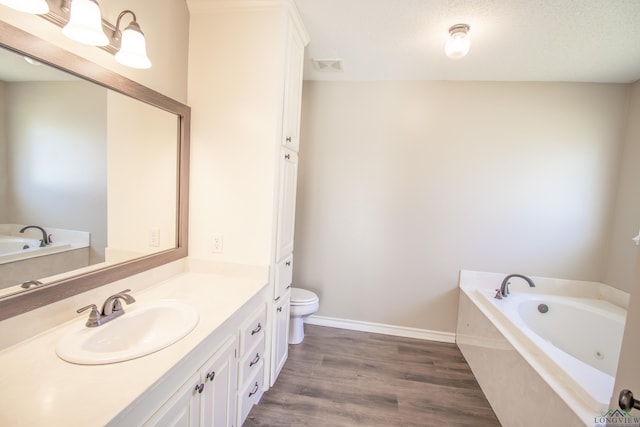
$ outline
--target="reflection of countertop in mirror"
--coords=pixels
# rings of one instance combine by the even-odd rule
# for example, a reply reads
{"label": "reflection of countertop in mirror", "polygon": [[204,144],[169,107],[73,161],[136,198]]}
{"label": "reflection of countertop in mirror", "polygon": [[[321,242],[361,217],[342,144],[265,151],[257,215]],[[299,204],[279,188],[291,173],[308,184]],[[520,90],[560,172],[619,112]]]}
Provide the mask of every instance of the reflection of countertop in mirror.
{"label": "reflection of countertop in mirror", "polygon": [[71,321],[0,351],[0,365],[4,367],[0,381],[0,398],[3,402],[3,410],[0,414],[0,425],[80,425],[84,426],[121,425],[133,425],[128,407],[139,411],[144,402],[138,399],[145,391],[168,396],[198,367],[204,352],[214,350],[203,345],[205,339],[209,344],[213,338],[222,340],[233,332],[231,319],[243,316],[249,301],[264,301],[262,290],[266,287],[266,278],[260,279],[255,276],[212,274],[188,272],[133,294],[138,302],[167,298],[173,298],[191,305],[199,311],[200,319],[195,329],[181,340],[167,348],[141,358],[109,365],[83,366],[65,362],[55,354],[55,345],[69,324],[85,321],[85,313]]}

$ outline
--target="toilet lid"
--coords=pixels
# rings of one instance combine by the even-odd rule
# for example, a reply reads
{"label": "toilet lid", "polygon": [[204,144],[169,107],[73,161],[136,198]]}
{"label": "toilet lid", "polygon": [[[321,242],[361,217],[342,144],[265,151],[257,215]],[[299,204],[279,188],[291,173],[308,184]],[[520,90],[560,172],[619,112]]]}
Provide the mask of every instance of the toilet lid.
{"label": "toilet lid", "polygon": [[318,298],[316,294],[308,290],[297,288],[291,288],[291,304],[300,304],[311,303],[317,300]]}

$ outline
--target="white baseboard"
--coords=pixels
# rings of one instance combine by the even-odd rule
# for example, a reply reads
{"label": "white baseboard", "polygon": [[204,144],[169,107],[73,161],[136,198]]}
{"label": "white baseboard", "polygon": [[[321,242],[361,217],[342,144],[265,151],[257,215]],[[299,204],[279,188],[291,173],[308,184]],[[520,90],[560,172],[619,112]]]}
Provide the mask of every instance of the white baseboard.
{"label": "white baseboard", "polygon": [[435,331],[406,327],[351,320],[312,315],[304,319],[304,322],[309,324],[358,331],[413,338],[434,341],[450,343],[455,343],[455,333]]}

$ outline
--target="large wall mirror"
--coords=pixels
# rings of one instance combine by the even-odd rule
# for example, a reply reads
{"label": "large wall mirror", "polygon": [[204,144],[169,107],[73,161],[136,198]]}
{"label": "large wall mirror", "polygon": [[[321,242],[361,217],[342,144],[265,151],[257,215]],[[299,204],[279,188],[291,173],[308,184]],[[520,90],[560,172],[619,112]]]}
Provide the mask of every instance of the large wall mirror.
{"label": "large wall mirror", "polygon": [[12,26],[0,21],[0,321],[50,303],[129,276],[186,256],[190,108],[186,106]]}

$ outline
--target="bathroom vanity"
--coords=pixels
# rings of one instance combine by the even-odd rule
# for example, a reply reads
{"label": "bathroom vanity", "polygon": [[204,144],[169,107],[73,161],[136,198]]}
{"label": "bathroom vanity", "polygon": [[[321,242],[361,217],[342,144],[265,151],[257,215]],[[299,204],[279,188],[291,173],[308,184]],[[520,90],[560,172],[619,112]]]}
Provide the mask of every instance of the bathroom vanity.
{"label": "bathroom vanity", "polygon": [[166,299],[173,299],[195,308],[199,315],[199,322],[190,333],[176,343],[154,353],[124,362],[102,365],[82,365],[66,362],[56,355],[56,344],[70,329],[86,322],[86,314],[78,315],[72,320],[0,351],[0,364],[5,367],[0,378],[0,395],[4,403],[0,418],[0,425],[15,426],[49,425],[116,426],[150,425],[213,425],[240,426],[253,406],[261,397],[264,385],[264,361],[266,321],[267,281],[254,275],[185,272],[144,290],[130,293],[137,299],[132,305]]}

